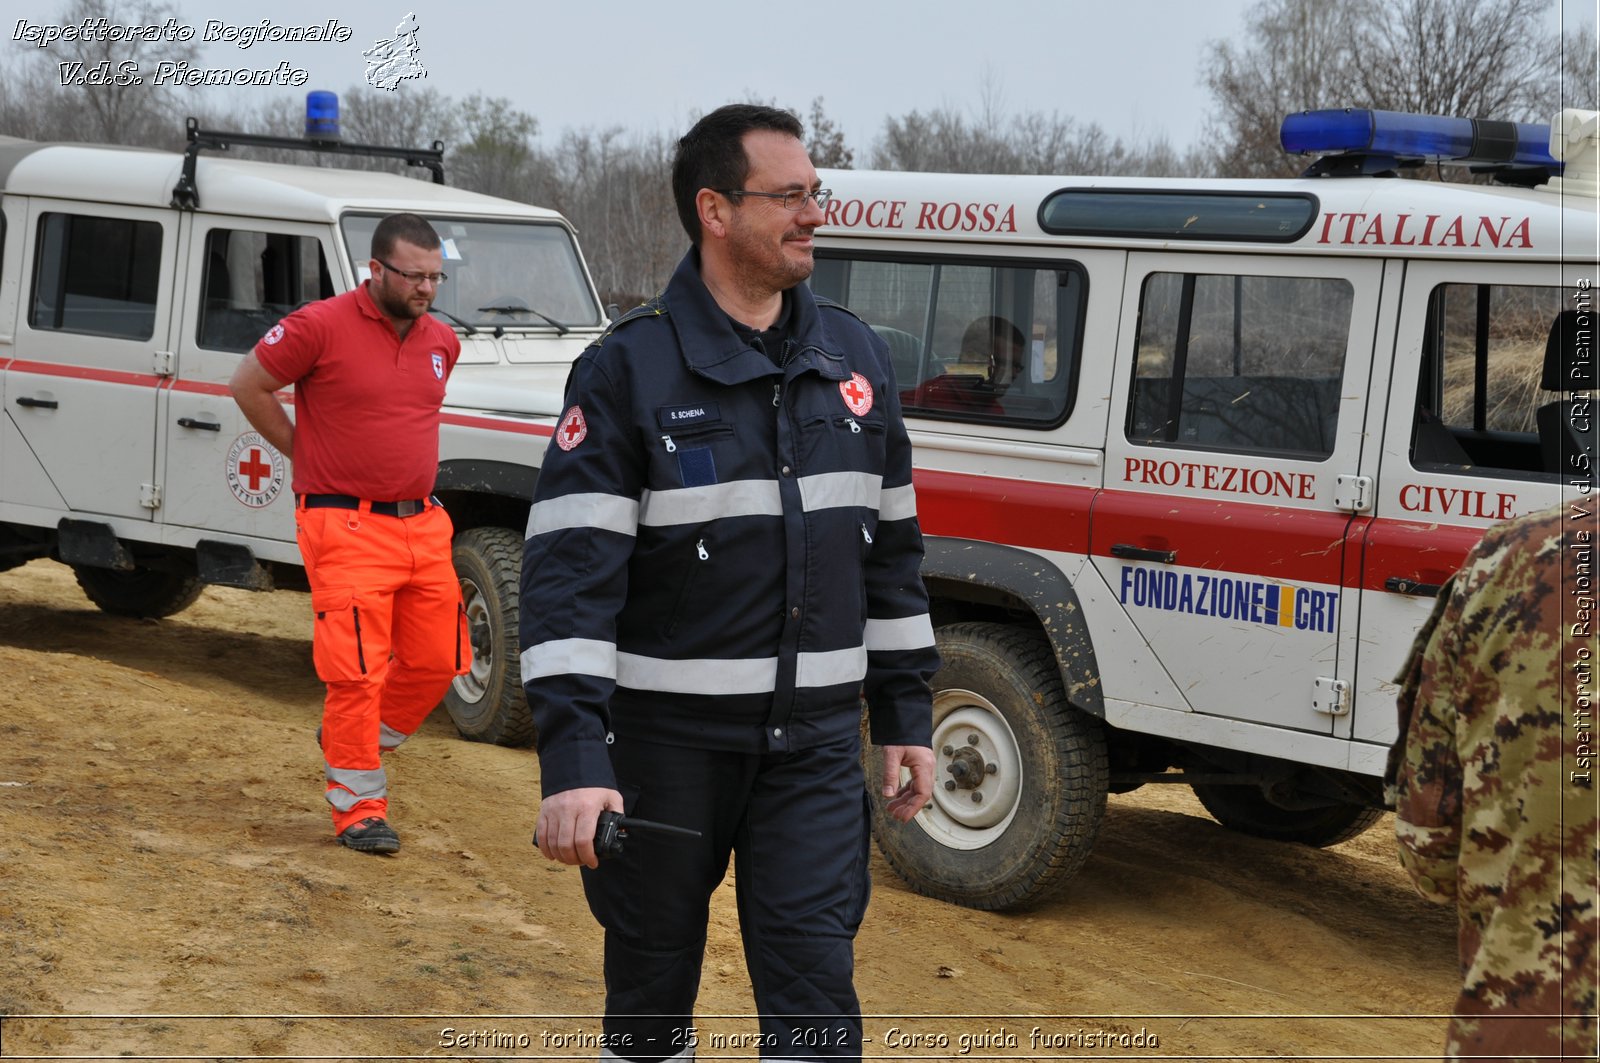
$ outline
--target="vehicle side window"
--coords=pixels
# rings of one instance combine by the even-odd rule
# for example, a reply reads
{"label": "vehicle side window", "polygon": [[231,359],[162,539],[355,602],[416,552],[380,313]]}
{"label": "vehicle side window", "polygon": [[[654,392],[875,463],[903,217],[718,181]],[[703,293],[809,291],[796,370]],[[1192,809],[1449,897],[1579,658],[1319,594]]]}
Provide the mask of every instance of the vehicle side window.
{"label": "vehicle side window", "polygon": [[1563,437],[1565,430],[1587,419],[1588,399],[1578,397],[1593,380],[1575,378],[1561,343],[1546,343],[1563,306],[1563,290],[1556,287],[1460,283],[1440,285],[1431,292],[1410,453],[1414,468],[1467,475],[1489,471],[1515,478],[1554,480],[1575,471],[1592,474],[1586,464],[1582,470],[1571,467],[1571,457],[1581,452],[1582,432]]}
{"label": "vehicle side window", "polygon": [[34,329],[67,331],[140,340],[151,339],[154,329],[161,258],[162,227],[156,222],[47,212],[41,217],[29,322]]}
{"label": "vehicle side window", "polygon": [[282,317],[302,305],[335,294],[319,240],[311,237],[244,230],[212,229],[206,236],[200,309],[196,341],[203,348],[246,353]]}
{"label": "vehicle side window", "polygon": [[1086,283],[1084,271],[1075,264],[1026,265],[922,259],[819,258],[810,284],[818,294],[848,306],[870,324],[887,343],[901,403],[907,413],[939,419],[1020,424],[1043,429],[1061,423],[1071,410],[1075,388]]}
{"label": "vehicle side window", "polygon": [[1353,302],[1352,284],[1340,278],[1213,275],[1161,273],[1149,275],[1142,288],[1134,381],[1126,424],[1127,437],[1132,443],[1324,458],[1333,452]]}

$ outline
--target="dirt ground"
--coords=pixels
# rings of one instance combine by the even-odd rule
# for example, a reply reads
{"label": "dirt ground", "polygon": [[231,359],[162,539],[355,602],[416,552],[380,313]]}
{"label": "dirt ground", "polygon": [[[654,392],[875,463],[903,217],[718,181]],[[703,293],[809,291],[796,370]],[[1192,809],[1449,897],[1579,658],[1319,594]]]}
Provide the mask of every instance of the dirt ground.
{"label": "dirt ground", "polygon": [[[5,1058],[593,1058],[602,994],[598,932],[583,902],[576,871],[549,864],[528,844],[537,804],[537,759],[531,752],[462,742],[441,711],[390,761],[393,817],[405,846],[392,860],[353,853],[332,843],[313,733],[322,690],[312,674],[307,596],[209,589],[191,609],[164,621],[131,621],[97,613],[62,566],[37,561],[0,575],[0,1053]],[[875,895],[856,949],[868,1056],[887,1058],[1076,1058],[1417,1057],[1437,1052],[1456,983],[1452,916],[1414,896],[1393,858],[1392,820],[1328,851],[1261,842],[1221,830],[1183,787],[1151,787],[1113,799],[1098,847],[1082,874],[1045,907],[1019,914],[973,912],[914,895],[875,857]],[[751,1006],[730,886],[718,892],[699,1005],[701,1058],[753,1057]]]}

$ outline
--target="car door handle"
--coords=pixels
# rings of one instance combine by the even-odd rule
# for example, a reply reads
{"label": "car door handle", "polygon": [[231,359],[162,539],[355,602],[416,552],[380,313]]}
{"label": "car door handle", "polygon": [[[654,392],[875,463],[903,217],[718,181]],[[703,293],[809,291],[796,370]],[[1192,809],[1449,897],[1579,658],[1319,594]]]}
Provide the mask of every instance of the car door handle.
{"label": "car door handle", "polygon": [[1437,597],[1443,584],[1424,583],[1404,577],[1392,576],[1385,580],[1385,589],[1392,592],[1407,595],[1416,596]]}
{"label": "car door handle", "polygon": [[39,399],[25,396],[19,397],[16,401],[17,405],[28,408],[49,409],[53,410],[58,408],[58,402],[54,400]]}
{"label": "car door handle", "polygon": [[202,421],[189,417],[180,417],[177,421],[178,425],[185,428],[216,432],[220,432],[221,428],[221,424],[212,422]]}
{"label": "car door handle", "polygon": [[1167,564],[1175,563],[1177,556],[1177,550],[1168,550],[1137,547],[1131,544],[1119,544],[1112,545],[1110,551],[1111,555],[1118,558],[1151,561]]}

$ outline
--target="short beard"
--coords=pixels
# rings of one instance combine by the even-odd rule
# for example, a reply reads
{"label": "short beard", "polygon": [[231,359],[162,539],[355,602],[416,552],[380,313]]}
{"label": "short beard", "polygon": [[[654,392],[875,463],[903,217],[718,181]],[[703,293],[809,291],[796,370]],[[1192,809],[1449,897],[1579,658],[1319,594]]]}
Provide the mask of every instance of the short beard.
{"label": "short beard", "polygon": [[411,305],[408,297],[402,297],[397,302],[386,282],[374,291],[375,299],[382,311],[392,318],[416,320],[427,313],[428,306],[416,311]]}

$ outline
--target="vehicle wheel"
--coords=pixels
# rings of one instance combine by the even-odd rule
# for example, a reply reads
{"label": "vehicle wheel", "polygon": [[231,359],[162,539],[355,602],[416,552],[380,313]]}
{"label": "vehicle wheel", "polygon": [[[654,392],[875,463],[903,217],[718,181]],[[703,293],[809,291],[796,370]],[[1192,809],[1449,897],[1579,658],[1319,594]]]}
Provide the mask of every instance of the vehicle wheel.
{"label": "vehicle wheel", "polygon": [[76,580],[88,598],[102,611],[115,615],[142,618],[165,617],[181,611],[196,600],[205,585],[198,578],[178,573],[146,568],[123,571],[84,565],[72,566]]}
{"label": "vehicle wheel", "polygon": [[443,701],[459,732],[467,739],[505,745],[526,745],[534,741],[534,726],[520,681],[518,622],[522,536],[506,528],[473,528],[457,534],[453,542],[452,559],[459,579],[473,658],[470,671],[454,679]]}
{"label": "vehicle wheel", "polygon": [[941,628],[936,637],[943,664],[933,679],[933,744],[936,766],[933,799],[910,824],[898,824],[883,811],[881,754],[873,747],[866,754],[876,838],[889,864],[919,893],[977,909],[1007,909],[1036,903],[1067,882],[1087,859],[1104,815],[1108,785],[1107,753],[1099,723],[1067,703],[1054,654],[1041,635],[995,623],[964,623]]}
{"label": "vehicle wheel", "polygon": [[1271,840],[1297,842],[1316,847],[1325,847],[1353,838],[1374,824],[1385,811],[1354,804],[1342,803],[1306,809],[1290,809],[1274,804],[1254,785],[1192,784],[1194,793],[1206,810],[1222,825],[1240,833]]}

